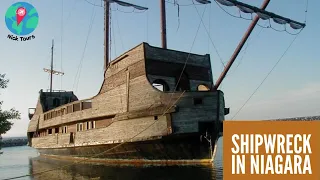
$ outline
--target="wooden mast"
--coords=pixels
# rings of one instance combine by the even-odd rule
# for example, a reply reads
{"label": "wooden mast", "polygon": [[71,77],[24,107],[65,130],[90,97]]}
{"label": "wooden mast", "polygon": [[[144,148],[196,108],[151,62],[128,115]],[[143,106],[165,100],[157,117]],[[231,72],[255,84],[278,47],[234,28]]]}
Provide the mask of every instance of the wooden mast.
{"label": "wooden mast", "polygon": [[109,34],[111,30],[109,30],[110,20],[110,3],[116,3],[119,5],[128,7],[132,7],[139,10],[147,10],[148,8],[140,6],[122,1],[116,0],[104,0],[104,13],[105,11],[104,20],[104,70],[105,72],[109,64],[109,52],[110,54],[109,49],[111,45],[109,43]]}
{"label": "wooden mast", "polygon": [[161,22],[161,38],[162,48],[167,49],[167,42],[166,27],[166,15],[165,0],[160,0],[160,6],[161,16],[160,14]]}
{"label": "wooden mast", "polygon": [[54,40],[52,40],[51,55],[51,59],[50,74],[50,93],[52,93],[52,86],[53,72],[53,54],[54,44]]}
{"label": "wooden mast", "polygon": [[54,70],[53,67],[53,60],[54,62],[53,56],[54,44],[54,40],[52,40],[51,54],[51,58],[50,69],[45,68],[43,69],[45,73],[46,72],[50,73],[50,94],[52,93],[53,89],[53,75],[62,75],[60,76],[64,75],[64,73],[59,71]]}

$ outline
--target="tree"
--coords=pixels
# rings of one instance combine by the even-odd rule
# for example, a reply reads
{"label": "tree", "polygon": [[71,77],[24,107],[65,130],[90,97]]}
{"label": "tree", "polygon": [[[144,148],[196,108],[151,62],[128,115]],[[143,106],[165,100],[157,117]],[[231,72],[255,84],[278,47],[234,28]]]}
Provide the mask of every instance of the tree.
{"label": "tree", "polygon": [[[16,110],[13,108],[12,108],[9,110],[3,110],[2,111],[1,106],[3,102],[4,101],[0,101],[0,141],[1,139],[1,135],[6,133],[6,132],[10,130],[13,124],[13,123],[8,120],[11,120],[16,119],[20,119],[20,113]],[[7,83],[8,85],[9,81],[8,79],[5,79],[5,74],[0,74],[0,89],[4,89],[7,88]]]}

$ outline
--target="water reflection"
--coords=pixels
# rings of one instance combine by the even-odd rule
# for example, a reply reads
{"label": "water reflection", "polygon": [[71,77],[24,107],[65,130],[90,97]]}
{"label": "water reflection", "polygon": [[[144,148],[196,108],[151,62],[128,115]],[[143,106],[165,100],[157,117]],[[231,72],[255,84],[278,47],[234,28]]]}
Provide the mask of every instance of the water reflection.
{"label": "water reflection", "polygon": [[[107,166],[103,164],[91,163],[72,164],[66,161],[50,159],[41,157],[30,159],[30,174],[34,174],[38,172],[54,169],[53,171],[47,172],[41,175],[37,175],[32,178],[37,179],[108,179],[113,180],[117,179],[130,180],[141,180],[145,179],[166,180],[192,179],[205,180],[209,179],[214,180],[216,179],[216,169],[212,166],[145,166],[141,167],[131,166],[111,166],[109,165]],[[67,166],[61,169],[57,169],[62,166]]]}

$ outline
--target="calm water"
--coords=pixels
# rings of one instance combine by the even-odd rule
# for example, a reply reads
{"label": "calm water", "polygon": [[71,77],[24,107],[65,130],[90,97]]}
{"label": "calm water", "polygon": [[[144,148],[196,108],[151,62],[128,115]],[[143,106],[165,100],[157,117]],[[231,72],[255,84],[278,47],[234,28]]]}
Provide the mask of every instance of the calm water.
{"label": "calm water", "polygon": [[222,138],[219,139],[215,161],[212,167],[206,166],[148,166],[144,167],[122,166],[108,166],[101,164],[93,164],[83,163],[75,165],[71,165],[57,170],[56,168],[70,164],[70,162],[40,158],[38,152],[34,149],[26,146],[5,148],[2,149],[3,153],[0,157],[0,179],[4,179],[47,170],[53,170],[42,174],[29,177],[19,178],[19,180],[42,179],[48,180],[55,179],[93,179],[128,180],[147,180],[151,179],[160,180],[186,180],[191,179],[202,180],[218,180],[222,179]]}

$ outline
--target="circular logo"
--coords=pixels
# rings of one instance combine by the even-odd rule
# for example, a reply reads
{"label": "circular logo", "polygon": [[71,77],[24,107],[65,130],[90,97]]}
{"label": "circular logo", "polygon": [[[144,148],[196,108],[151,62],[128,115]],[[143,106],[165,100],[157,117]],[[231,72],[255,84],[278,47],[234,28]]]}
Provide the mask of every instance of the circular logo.
{"label": "circular logo", "polygon": [[14,34],[17,35],[22,36],[27,35],[33,32],[36,28],[37,27],[39,18],[37,10],[30,4],[25,2],[17,2],[10,6],[7,11],[5,15],[5,20],[7,28]]}

